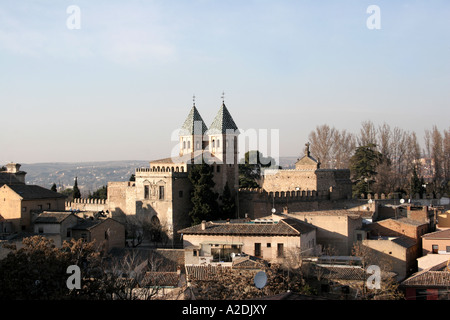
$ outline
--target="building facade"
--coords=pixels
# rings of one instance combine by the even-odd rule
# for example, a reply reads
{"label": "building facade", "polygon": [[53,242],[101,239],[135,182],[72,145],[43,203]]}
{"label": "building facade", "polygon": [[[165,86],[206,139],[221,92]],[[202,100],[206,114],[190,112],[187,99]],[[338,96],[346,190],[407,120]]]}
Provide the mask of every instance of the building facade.
{"label": "building facade", "polygon": [[179,135],[179,153],[171,157],[149,161],[149,167],[135,169],[135,182],[108,182],[108,207],[113,217],[122,218],[127,215],[133,215],[147,217],[153,221],[162,225],[170,238],[177,242],[177,231],[191,224],[189,213],[191,206],[190,195],[193,188],[188,176],[192,166],[204,162],[210,165],[213,171],[214,191],[221,195],[227,183],[234,197],[239,185],[238,174],[238,139],[239,131],[224,102],[220,108],[209,129],[206,125],[194,104],[182,126]]}

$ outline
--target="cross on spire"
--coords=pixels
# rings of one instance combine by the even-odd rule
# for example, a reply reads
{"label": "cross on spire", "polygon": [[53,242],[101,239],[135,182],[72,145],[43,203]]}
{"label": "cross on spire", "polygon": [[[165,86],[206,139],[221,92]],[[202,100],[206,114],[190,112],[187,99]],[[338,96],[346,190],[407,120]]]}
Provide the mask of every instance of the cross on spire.
{"label": "cross on spire", "polygon": [[193,96],[193,106],[195,106],[195,93]]}
{"label": "cross on spire", "polygon": [[223,103],[224,103],[225,95],[225,94],[223,91],[222,94],[221,98]]}

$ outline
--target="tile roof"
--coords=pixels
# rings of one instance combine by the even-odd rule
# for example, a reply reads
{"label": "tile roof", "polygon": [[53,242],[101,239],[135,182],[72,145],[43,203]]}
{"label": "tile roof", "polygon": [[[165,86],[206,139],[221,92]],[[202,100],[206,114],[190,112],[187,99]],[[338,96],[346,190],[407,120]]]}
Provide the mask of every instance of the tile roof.
{"label": "tile roof", "polygon": [[194,280],[208,281],[215,280],[219,273],[228,272],[232,270],[231,266],[213,265],[186,265],[185,267],[187,279]]}
{"label": "tile roof", "polygon": [[189,114],[184,123],[181,129],[179,134],[180,136],[187,135],[200,135],[204,134],[207,130],[207,127],[204,122],[200,114],[194,105],[191,109]]}
{"label": "tile roof", "polygon": [[72,215],[76,217],[72,212],[44,212],[40,214],[39,214],[37,218],[35,219],[34,223],[48,223],[52,224],[53,223],[58,224],[65,220],[68,217]]}
{"label": "tile roof", "polygon": [[414,274],[410,277],[405,280],[401,284],[402,286],[423,287],[442,287],[446,288],[450,287],[450,273],[447,268],[442,271],[433,270],[433,267],[421,271]]}
{"label": "tile roof", "polygon": [[[337,265],[316,265],[316,273],[321,274],[321,277],[325,279],[332,279],[361,281],[365,281],[368,277],[368,275],[364,269],[359,266]],[[382,279],[393,278],[396,274],[393,272],[383,272],[382,270],[381,275]]]}
{"label": "tile roof", "polygon": [[180,277],[180,275],[176,272],[146,272],[144,278],[142,282],[142,286],[149,286],[170,287],[177,287],[179,283]]}
{"label": "tile roof", "polygon": [[238,257],[233,260],[232,264],[232,268],[235,269],[259,269],[263,268],[267,266],[267,262],[265,260],[252,256],[244,256],[242,257]]}
{"label": "tile roof", "polygon": [[24,200],[47,199],[65,198],[67,197],[61,194],[42,187],[37,185],[29,185],[21,184],[23,185],[17,184],[19,185],[9,185],[8,187],[10,188]]}
{"label": "tile roof", "polygon": [[450,239],[450,229],[444,229],[446,230],[441,230],[430,233],[429,233],[422,235],[422,238],[431,239]]}
{"label": "tile roof", "polygon": [[186,228],[178,231],[178,233],[189,234],[227,235],[229,234],[238,235],[253,235],[272,236],[276,235],[291,236],[298,236],[302,233],[307,233],[316,229],[312,226],[304,222],[294,219],[286,218],[288,219],[283,219],[278,222],[268,223],[262,223],[248,222],[244,223],[240,222],[221,223],[213,222],[206,222],[206,226],[205,230],[202,230],[201,224]]}
{"label": "tile roof", "polygon": [[208,131],[207,129],[207,134],[223,134],[230,133],[226,131],[228,130],[232,130],[237,133],[238,128],[229,112],[224,103],[223,103],[212,123],[209,129]]}

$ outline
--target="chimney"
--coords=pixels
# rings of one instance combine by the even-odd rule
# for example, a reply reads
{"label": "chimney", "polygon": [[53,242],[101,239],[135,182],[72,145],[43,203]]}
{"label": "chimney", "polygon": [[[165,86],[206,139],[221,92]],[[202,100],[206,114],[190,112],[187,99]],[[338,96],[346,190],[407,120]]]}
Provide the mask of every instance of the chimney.
{"label": "chimney", "polygon": [[8,163],[6,166],[6,172],[9,173],[18,173],[20,170],[21,165],[16,163]]}
{"label": "chimney", "polygon": [[201,223],[201,230],[205,230],[206,228],[206,222],[204,219]]}

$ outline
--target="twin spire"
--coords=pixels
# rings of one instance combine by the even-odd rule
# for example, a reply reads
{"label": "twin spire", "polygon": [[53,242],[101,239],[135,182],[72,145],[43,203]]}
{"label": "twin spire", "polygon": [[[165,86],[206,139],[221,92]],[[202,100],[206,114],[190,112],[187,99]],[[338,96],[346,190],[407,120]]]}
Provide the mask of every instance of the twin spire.
{"label": "twin spire", "polygon": [[233,130],[233,132],[238,133],[238,129],[231,115],[225,105],[224,100],[224,95],[222,95],[222,105],[219,110],[211,125],[209,129],[207,127],[195,105],[195,96],[193,96],[193,105],[188,116],[184,122],[180,132],[181,136],[185,135],[214,134],[223,134],[230,133],[226,130]]}

